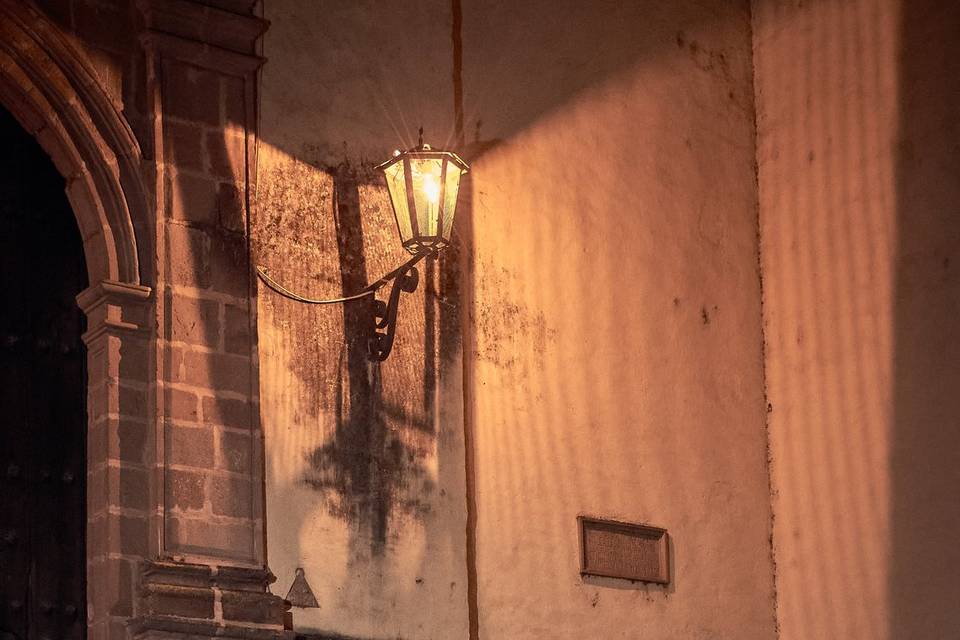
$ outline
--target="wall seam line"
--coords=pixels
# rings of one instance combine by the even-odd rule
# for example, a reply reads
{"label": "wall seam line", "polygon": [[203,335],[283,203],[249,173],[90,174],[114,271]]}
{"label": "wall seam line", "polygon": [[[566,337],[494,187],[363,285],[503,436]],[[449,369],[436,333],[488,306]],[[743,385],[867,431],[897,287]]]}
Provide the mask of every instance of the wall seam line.
{"label": "wall seam line", "polygon": [[753,93],[753,126],[755,215],[756,269],[759,289],[761,382],[763,397],[764,432],[766,454],[765,458],[770,514],[768,535],[770,564],[772,576],[772,614],[774,626],[774,637],[780,639],[778,583],[777,558],[774,547],[775,512],[774,507],[774,490],[772,473],[773,457],[770,428],[770,415],[772,408],[769,397],[767,370],[767,340],[765,324],[765,300],[761,214],[759,167],[760,162],[759,151],[759,122],[760,91],[757,81],[757,57],[756,20],[758,0],[752,0],[748,6],[751,53],[751,82]]}
{"label": "wall seam line", "polygon": [[[460,312],[461,334],[463,421],[464,451],[464,472],[466,501],[465,548],[467,579],[467,611],[469,640],[479,640],[479,615],[477,561],[477,514],[475,458],[473,424],[473,399],[471,394],[473,381],[473,335],[470,324],[470,313],[474,303],[471,286],[470,293],[465,295],[464,280],[473,275],[471,246],[462,246],[464,268],[461,272],[459,285],[463,307]],[[453,104],[456,143],[461,151],[465,143],[464,135],[463,82],[462,74],[463,58],[462,23],[462,0],[451,0],[451,28]]]}

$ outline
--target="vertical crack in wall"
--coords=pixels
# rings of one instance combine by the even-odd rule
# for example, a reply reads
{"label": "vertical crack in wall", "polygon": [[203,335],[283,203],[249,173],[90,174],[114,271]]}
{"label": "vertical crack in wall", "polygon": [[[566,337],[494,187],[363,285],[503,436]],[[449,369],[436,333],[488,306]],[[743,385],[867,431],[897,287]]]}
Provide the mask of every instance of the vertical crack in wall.
{"label": "vertical crack in wall", "polygon": [[759,163],[759,90],[757,83],[757,45],[755,35],[756,0],[751,0],[749,25],[751,48],[751,83],[753,88],[754,160],[754,192],[755,196],[757,277],[759,288],[761,381],[763,394],[765,443],[766,449],[766,465],[770,511],[769,536],[769,552],[772,576],[772,614],[774,623],[775,637],[780,638],[780,632],[777,583],[777,560],[774,548],[774,529],[775,519],[774,502],[775,492],[772,475],[773,455],[770,430],[770,414],[773,408],[770,403],[767,379],[767,345],[764,310],[765,308],[760,198]]}
{"label": "vertical crack in wall", "polygon": [[[466,507],[467,513],[465,533],[467,575],[467,597],[469,640],[479,640],[478,582],[476,548],[477,514],[475,461],[473,423],[473,399],[471,393],[474,378],[473,373],[474,336],[472,327],[473,289],[467,285],[466,279],[472,277],[473,269],[472,253],[473,249],[469,242],[472,238],[472,213],[469,209],[461,213],[459,228],[462,241],[461,250],[463,268],[460,272],[463,309],[461,313],[462,357],[462,385],[464,433],[464,460]],[[451,0],[451,30],[453,101],[456,143],[461,151],[465,143],[464,136],[463,80],[462,4],[460,0]],[[461,186],[469,186],[468,182]]]}

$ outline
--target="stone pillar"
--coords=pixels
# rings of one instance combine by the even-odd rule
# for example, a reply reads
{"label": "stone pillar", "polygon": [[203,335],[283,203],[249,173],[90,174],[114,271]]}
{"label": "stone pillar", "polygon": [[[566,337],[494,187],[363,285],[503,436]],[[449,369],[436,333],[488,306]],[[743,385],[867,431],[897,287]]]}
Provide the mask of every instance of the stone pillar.
{"label": "stone pillar", "polygon": [[83,337],[87,350],[88,367],[87,524],[88,639],[125,638],[125,622],[133,615],[139,562],[156,547],[151,525],[159,495],[151,491],[154,423],[153,419],[151,327],[152,307],[151,288],[109,281],[103,281],[88,288],[76,298],[87,317],[87,330]]}
{"label": "stone pillar", "polygon": [[259,392],[254,291],[249,255],[248,219],[252,176],[251,154],[256,136],[256,72],[262,62],[254,48],[267,23],[250,13],[251,2],[220,2],[218,8],[184,0],[141,0],[149,105],[153,124],[158,248],[156,311],[157,394],[156,485],[158,491],[156,555],[139,567],[139,602],[131,629],[135,638],[206,637],[283,638],[285,602],[267,590],[273,577],[265,562],[262,434],[259,422]]}

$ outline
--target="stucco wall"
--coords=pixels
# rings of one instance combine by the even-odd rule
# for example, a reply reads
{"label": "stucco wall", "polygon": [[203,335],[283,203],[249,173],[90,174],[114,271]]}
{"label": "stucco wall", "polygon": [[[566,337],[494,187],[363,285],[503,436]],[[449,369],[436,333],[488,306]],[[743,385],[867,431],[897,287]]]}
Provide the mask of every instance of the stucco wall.
{"label": "stucco wall", "polygon": [[[466,636],[465,498],[461,370],[455,251],[438,263],[421,263],[419,290],[401,300],[397,338],[390,358],[379,366],[368,362],[360,329],[363,305],[303,306],[260,287],[259,306],[262,412],[265,435],[269,565],[278,578],[274,591],[285,596],[301,566],[320,608],[293,608],[294,623],[299,631],[330,632],[365,638],[453,638]],[[306,0],[266,3],[266,17],[273,22],[264,43],[261,140],[258,153],[258,190],[254,224],[256,260],[284,285],[313,298],[332,298],[357,291],[405,260],[382,179],[370,166],[389,157],[393,149],[413,146],[421,123],[430,141],[445,142],[452,127],[449,6],[446,2],[403,3],[392,7],[379,3],[318,3]]]}
{"label": "stucco wall", "polygon": [[[422,123],[429,143],[454,145],[455,89],[462,82],[465,144],[461,149],[474,164],[454,230],[462,252],[449,254],[430,294],[422,288],[404,301],[396,350],[379,370],[350,363],[350,313],[338,308],[305,309],[260,289],[261,398],[267,457],[268,556],[282,596],[301,565],[322,606],[293,610],[296,628],[379,638],[528,638],[635,637],[772,638],[774,630],[762,379],[749,11],[744,3],[467,2],[462,9],[462,30],[452,31],[454,2],[322,3],[288,0],[267,4],[261,136],[254,230],[259,262],[290,286],[315,297],[335,296],[401,261],[385,195],[368,165],[413,142]],[[579,577],[576,518],[581,513],[667,526],[672,536],[673,583],[665,588]],[[358,451],[395,439],[409,448],[412,465],[383,469],[373,448],[373,476],[338,456],[322,458],[318,477],[315,452]],[[369,482],[387,482],[395,502],[384,506]],[[373,398],[403,411],[368,409]]]}
{"label": "stucco wall", "polygon": [[[762,381],[754,171],[750,33],[748,7],[719,3],[611,3],[600,9],[591,3],[527,3],[525,7],[482,1],[465,13],[465,84],[468,108],[505,139],[474,159],[472,187],[472,266],[468,271],[472,302],[469,381],[476,456],[477,559],[479,632],[482,638],[772,638],[774,634]],[[673,577],[668,588],[580,578],[575,518],[581,513],[668,527],[672,537]]]}
{"label": "stucco wall", "polygon": [[960,20],[956,3],[861,0],[853,2],[754,2],[759,180],[767,367],[779,619],[782,640],[921,638],[953,638],[960,627],[957,549],[960,427],[958,325],[960,225],[957,140],[958,74],[955,29]]}

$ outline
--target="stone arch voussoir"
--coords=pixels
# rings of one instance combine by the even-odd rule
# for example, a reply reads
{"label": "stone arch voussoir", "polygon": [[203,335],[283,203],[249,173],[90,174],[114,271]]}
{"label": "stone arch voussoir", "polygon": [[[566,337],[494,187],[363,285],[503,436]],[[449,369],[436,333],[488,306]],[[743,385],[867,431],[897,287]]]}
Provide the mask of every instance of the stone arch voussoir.
{"label": "stone arch voussoir", "polygon": [[135,285],[146,284],[141,267],[147,254],[148,202],[140,174],[140,149],[129,126],[97,79],[86,56],[41,12],[22,0],[0,0],[0,101],[47,152],[67,183],[67,193],[83,237],[90,283],[109,281]]}

